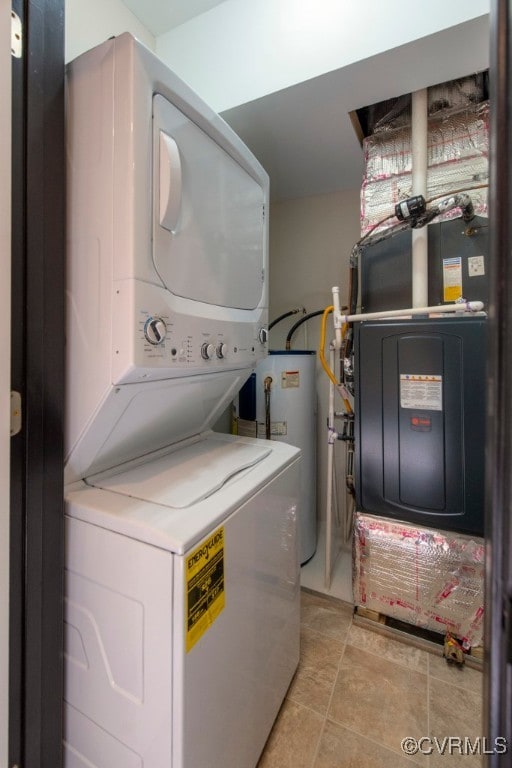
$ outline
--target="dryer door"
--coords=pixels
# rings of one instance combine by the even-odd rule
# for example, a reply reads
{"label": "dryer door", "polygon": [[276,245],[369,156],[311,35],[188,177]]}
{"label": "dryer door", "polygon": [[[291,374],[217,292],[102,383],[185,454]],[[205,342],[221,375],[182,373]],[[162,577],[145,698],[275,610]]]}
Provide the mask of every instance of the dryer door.
{"label": "dryer door", "polygon": [[158,274],[169,291],[178,296],[219,306],[243,309],[256,309],[262,300],[264,259],[266,250],[264,213],[265,193],[260,184],[224,149],[164,97],[158,94],[153,97],[153,260]]}

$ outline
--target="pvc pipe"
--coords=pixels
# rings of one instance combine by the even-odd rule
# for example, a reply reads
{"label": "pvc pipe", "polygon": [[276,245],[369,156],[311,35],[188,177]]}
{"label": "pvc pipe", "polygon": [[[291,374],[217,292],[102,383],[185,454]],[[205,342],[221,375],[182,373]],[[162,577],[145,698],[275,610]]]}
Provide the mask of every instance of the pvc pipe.
{"label": "pvc pipe", "polygon": [[[427,155],[428,141],[428,107],[427,88],[412,93],[412,196],[421,195],[427,199],[427,171],[428,159]],[[420,307],[428,303],[428,232],[426,227],[412,230],[412,307]]]}
{"label": "pvc pipe", "polygon": [[342,345],[342,323],[337,319],[341,317],[341,306],[340,301],[339,286],[332,286],[333,305],[334,309],[333,314],[335,333],[335,345],[337,349],[340,349]]}
{"label": "pvc pipe", "polygon": [[[324,581],[326,589],[330,589],[332,577],[332,540],[333,536],[332,515],[333,482],[334,443],[336,438],[336,434],[334,430],[334,384],[330,379],[329,387],[328,424],[327,469],[326,506],[326,528],[325,551],[325,568]],[[335,364],[335,350],[333,344],[330,345],[330,365],[332,371]]]}
{"label": "pvc pipe", "polygon": [[464,313],[473,313],[482,311],[484,306],[483,302],[479,301],[468,301],[459,303],[411,308],[406,308],[399,310],[389,310],[370,313],[365,313],[350,315],[340,315],[339,320],[341,324],[368,320],[405,317],[419,315],[425,315],[451,313],[457,312]]}

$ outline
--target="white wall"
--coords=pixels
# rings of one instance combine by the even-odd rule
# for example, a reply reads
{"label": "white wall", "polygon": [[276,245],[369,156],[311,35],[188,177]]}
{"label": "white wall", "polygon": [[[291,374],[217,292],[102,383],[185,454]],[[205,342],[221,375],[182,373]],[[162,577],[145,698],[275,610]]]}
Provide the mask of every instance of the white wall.
{"label": "white wall", "polygon": [[6,0],[0,1],[0,91],[2,107],[0,111],[0,192],[0,272],[2,276],[0,283],[0,365],[0,768],[6,768],[8,761],[8,746],[9,618],[9,508],[10,399],[10,294],[11,253],[10,242],[10,197],[11,127],[11,78],[10,23],[11,3]]}
{"label": "white wall", "polygon": [[[332,303],[331,286],[340,286],[342,304],[348,302],[348,267],[351,248],[360,236],[359,213],[360,189],[274,203],[270,208],[270,320],[295,307],[305,306],[308,312],[324,308]],[[326,423],[328,404],[328,379],[317,359],[318,418],[317,423],[318,445],[318,517],[325,520],[325,494],[327,439]],[[292,337],[292,349],[319,349],[321,317],[305,322]],[[295,316],[281,322],[270,331],[270,349],[284,349],[287,332],[299,317]],[[336,449],[341,461],[343,452],[341,444]],[[328,341],[332,338],[332,322],[329,323]]]}
{"label": "white wall", "polygon": [[434,0],[408,7],[400,0],[367,0],[363,3],[334,0],[227,0],[217,7],[158,37],[156,43],[156,53],[208,103],[219,112],[373,56],[399,46],[489,13],[490,0],[467,0],[463,3]]}
{"label": "white wall", "polygon": [[112,36],[126,32],[130,32],[152,50],[155,50],[155,38],[126,7],[121,0],[65,0],[65,61],[69,61]]}

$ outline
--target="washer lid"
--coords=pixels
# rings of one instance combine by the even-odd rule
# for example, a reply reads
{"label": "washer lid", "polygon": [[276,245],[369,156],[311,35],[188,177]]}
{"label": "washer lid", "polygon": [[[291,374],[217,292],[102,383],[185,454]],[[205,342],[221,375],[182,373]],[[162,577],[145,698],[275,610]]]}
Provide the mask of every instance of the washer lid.
{"label": "washer lid", "polygon": [[189,507],[203,500],[217,491],[234,475],[243,470],[257,464],[270,454],[272,449],[239,442],[228,442],[210,436],[207,440],[203,440],[149,462],[140,464],[115,474],[111,473],[93,476],[86,481],[89,485],[122,494],[142,500],[180,509]]}

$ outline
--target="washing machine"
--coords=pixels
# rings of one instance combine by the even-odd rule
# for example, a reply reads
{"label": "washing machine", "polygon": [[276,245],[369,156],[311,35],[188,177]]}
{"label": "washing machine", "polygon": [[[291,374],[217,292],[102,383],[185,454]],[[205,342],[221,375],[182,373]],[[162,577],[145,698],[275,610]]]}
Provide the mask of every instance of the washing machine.
{"label": "washing machine", "polygon": [[127,33],[104,43],[69,64],[67,74],[68,234],[66,454],[65,738],[64,751],[66,768],[254,768],[297,666],[299,650],[299,574],[298,535],[300,450],[286,444],[214,433],[212,427],[267,351],[268,176],[226,124],[139,42]]}
{"label": "washing machine", "polygon": [[299,481],[299,460],[285,446],[262,447],[259,441],[211,433],[143,463],[88,479],[83,487],[67,492],[66,685],[65,764],[70,767],[92,765],[104,768],[199,768],[254,768],[297,665],[299,648],[297,615],[298,581],[296,488]]}

